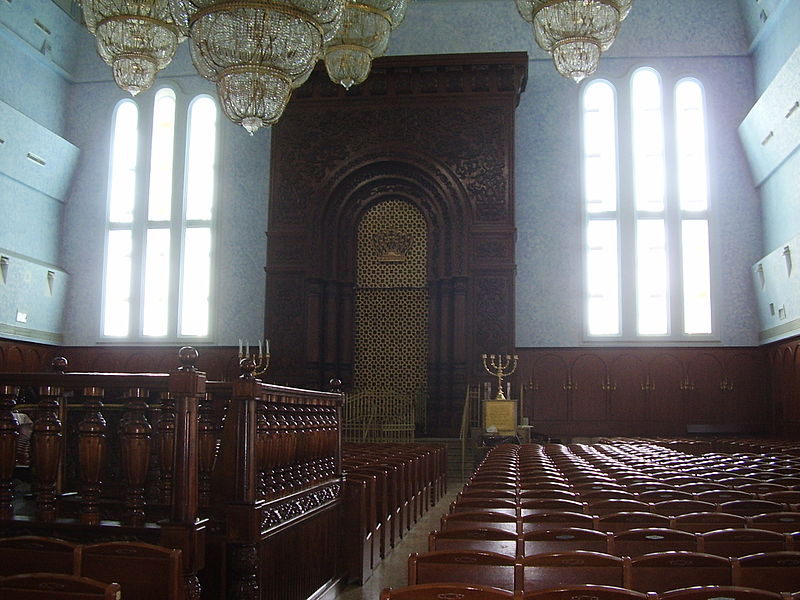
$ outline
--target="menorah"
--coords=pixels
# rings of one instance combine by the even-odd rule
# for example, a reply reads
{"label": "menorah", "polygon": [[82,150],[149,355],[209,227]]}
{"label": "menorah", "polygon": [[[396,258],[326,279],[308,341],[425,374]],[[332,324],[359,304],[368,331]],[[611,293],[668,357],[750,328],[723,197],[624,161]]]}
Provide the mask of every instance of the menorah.
{"label": "menorah", "polygon": [[270,358],[269,339],[264,340],[262,345],[262,340],[258,339],[258,349],[257,354],[251,354],[250,349],[249,341],[245,340],[244,346],[241,339],[239,341],[239,363],[242,373],[242,377],[248,378],[263,375],[268,368]]}
{"label": "menorah", "polygon": [[503,391],[503,378],[512,375],[516,368],[518,360],[518,355],[487,354],[483,354],[482,357],[484,368],[489,374],[498,379],[498,391],[495,400],[507,400]]}

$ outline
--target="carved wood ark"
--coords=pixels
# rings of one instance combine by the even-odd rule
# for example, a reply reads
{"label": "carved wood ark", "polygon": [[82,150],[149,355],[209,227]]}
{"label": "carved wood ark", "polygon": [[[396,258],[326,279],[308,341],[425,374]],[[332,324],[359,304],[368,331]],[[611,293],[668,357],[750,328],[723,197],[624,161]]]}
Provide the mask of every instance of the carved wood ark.
{"label": "carved wood ark", "polygon": [[273,128],[267,266],[267,307],[264,326],[275,347],[272,370],[287,384],[320,389],[334,376],[349,384],[353,382],[357,229],[363,215],[373,206],[388,200],[405,201],[421,213],[427,227],[428,353],[428,433],[454,433],[468,378],[479,375],[482,367],[475,359],[485,352],[512,352],[514,347],[514,111],[527,78],[527,56],[523,53],[505,54],[393,57],[376,60],[369,80],[347,92],[331,83],[321,70],[296,92],[280,123]]}

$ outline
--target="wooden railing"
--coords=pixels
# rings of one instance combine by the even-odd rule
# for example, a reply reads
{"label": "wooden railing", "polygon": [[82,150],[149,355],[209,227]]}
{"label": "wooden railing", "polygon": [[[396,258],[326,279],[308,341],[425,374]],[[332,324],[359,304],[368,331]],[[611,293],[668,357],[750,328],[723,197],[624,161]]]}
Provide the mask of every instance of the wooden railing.
{"label": "wooden railing", "polygon": [[[180,353],[180,368],[169,374],[74,373],[0,373],[0,537],[31,534],[63,538],[79,543],[116,539],[146,542],[181,549],[186,597],[191,598],[203,598],[305,598],[336,579],[341,488],[341,394],[310,391],[265,384],[255,379],[245,365],[241,378],[231,382],[210,382],[194,367],[198,352],[186,347]],[[19,423],[24,414],[31,422],[29,466],[18,462],[17,447],[26,433]],[[302,539],[314,536],[327,540],[328,548],[310,548]],[[19,476],[31,485],[14,485]],[[213,557],[206,567],[205,555]]]}

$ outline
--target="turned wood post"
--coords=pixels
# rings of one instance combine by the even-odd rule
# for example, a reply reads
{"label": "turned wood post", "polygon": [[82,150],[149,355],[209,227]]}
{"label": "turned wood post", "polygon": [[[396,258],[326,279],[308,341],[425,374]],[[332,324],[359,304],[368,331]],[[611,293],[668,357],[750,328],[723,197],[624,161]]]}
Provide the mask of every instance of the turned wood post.
{"label": "turned wood post", "polygon": [[149,468],[151,437],[151,427],[146,418],[148,391],[141,388],[133,388],[126,394],[126,409],[120,424],[120,437],[122,469],[126,485],[125,496],[125,513],[124,520],[128,525],[141,526],[145,520],[145,485]]}
{"label": "turned wood post", "polygon": [[78,427],[78,445],[79,473],[81,484],[82,505],[81,510],[81,522],[88,524],[98,524],[100,520],[99,503],[103,470],[105,463],[107,441],[106,437],[107,425],[101,411],[103,407],[101,399],[103,395],[103,389],[98,387],[88,387],[83,390],[85,414]]}
{"label": "turned wood post", "polygon": [[173,459],[175,439],[175,401],[174,394],[165,391],[161,396],[160,416],[158,422],[158,455],[160,466],[160,490],[161,502],[171,505],[173,486]]}
{"label": "turned wood post", "polygon": [[183,559],[183,574],[187,600],[199,599],[201,590],[197,572],[204,567],[205,525],[198,517],[199,512],[198,459],[200,446],[198,432],[199,410],[200,399],[205,396],[205,375],[196,370],[195,365],[198,355],[197,349],[183,346],[179,353],[180,368],[170,374],[169,391],[174,401],[174,427],[172,452],[169,460],[173,477],[169,519],[161,524],[161,544],[182,550]]}
{"label": "turned wood post", "polygon": [[201,506],[208,506],[211,502],[212,475],[217,454],[217,429],[214,419],[212,399],[206,393],[199,407],[198,441],[199,447],[199,502]]}
{"label": "turned wood post", "polygon": [[56,516],[56,486],[63,441],[62,424],[56,415],[60,407],[59,398],[63,392],[59,387],[43,386],[38,389],[40,399],[38,406],[38,414],[33,426],[32,445],[31,444],[34,488],[36,492],[36,515],[38,520],[45,521],[53,521]]}
{"label": "turned wood post", "polygon": [[13,515],[13,502],[14,492],[13,475],[16,462],[16,451],[19,434],[19,424],[13,412],[13,408],[16,404],[15,397],[15,388],[11,386],[0,386],[0,519],[11,519]]}

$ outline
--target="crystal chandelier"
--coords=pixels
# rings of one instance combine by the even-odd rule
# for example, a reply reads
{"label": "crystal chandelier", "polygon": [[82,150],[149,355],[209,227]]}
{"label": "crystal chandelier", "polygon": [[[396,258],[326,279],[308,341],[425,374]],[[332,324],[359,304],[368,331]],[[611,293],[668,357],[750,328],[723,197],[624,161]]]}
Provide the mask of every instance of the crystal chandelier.
{"label": "crystal chandelier", "polygon": [[562,75],[578,82],[595,71],[598,65],[601,54],[611,46],[618,32],[620,23],[627,15],[634,0],[516,0],[518,9],[522,17],[532,24],[535,38],[539,46],[552,55],[557,71]]}
{"label": "crystal chandelier", "polygon": [[95,35],[98,54],[112,67],[114,79],[119,87],[134,95],[151,87],[157,72],[167,66],[173,57],[181,38],[171,18],[167,0],[82,0],[83,14],[88,30]]}
{"label": "crystal chandelier", "polygon": [[340,26],[346,0],[169,0],[173,16],[182,33],[188,35],[192,60],[199,74],[216,84],[220,102],[225,115],[234,122],[239,123],[251,134],[261,127],[276,123],[285,109],[293,90],[307,79],[321,55],[324,42],[330,39]]}
{"label": "crystal chandelier", "polygon": [[353,85],[362,83],[369,75],[372,59],[382,56],[387,49],[391,31],[403,21],[410,0],[347,0],[343,20],[340,28],[325,46],[324,62],[330,79],[348,89]]}

